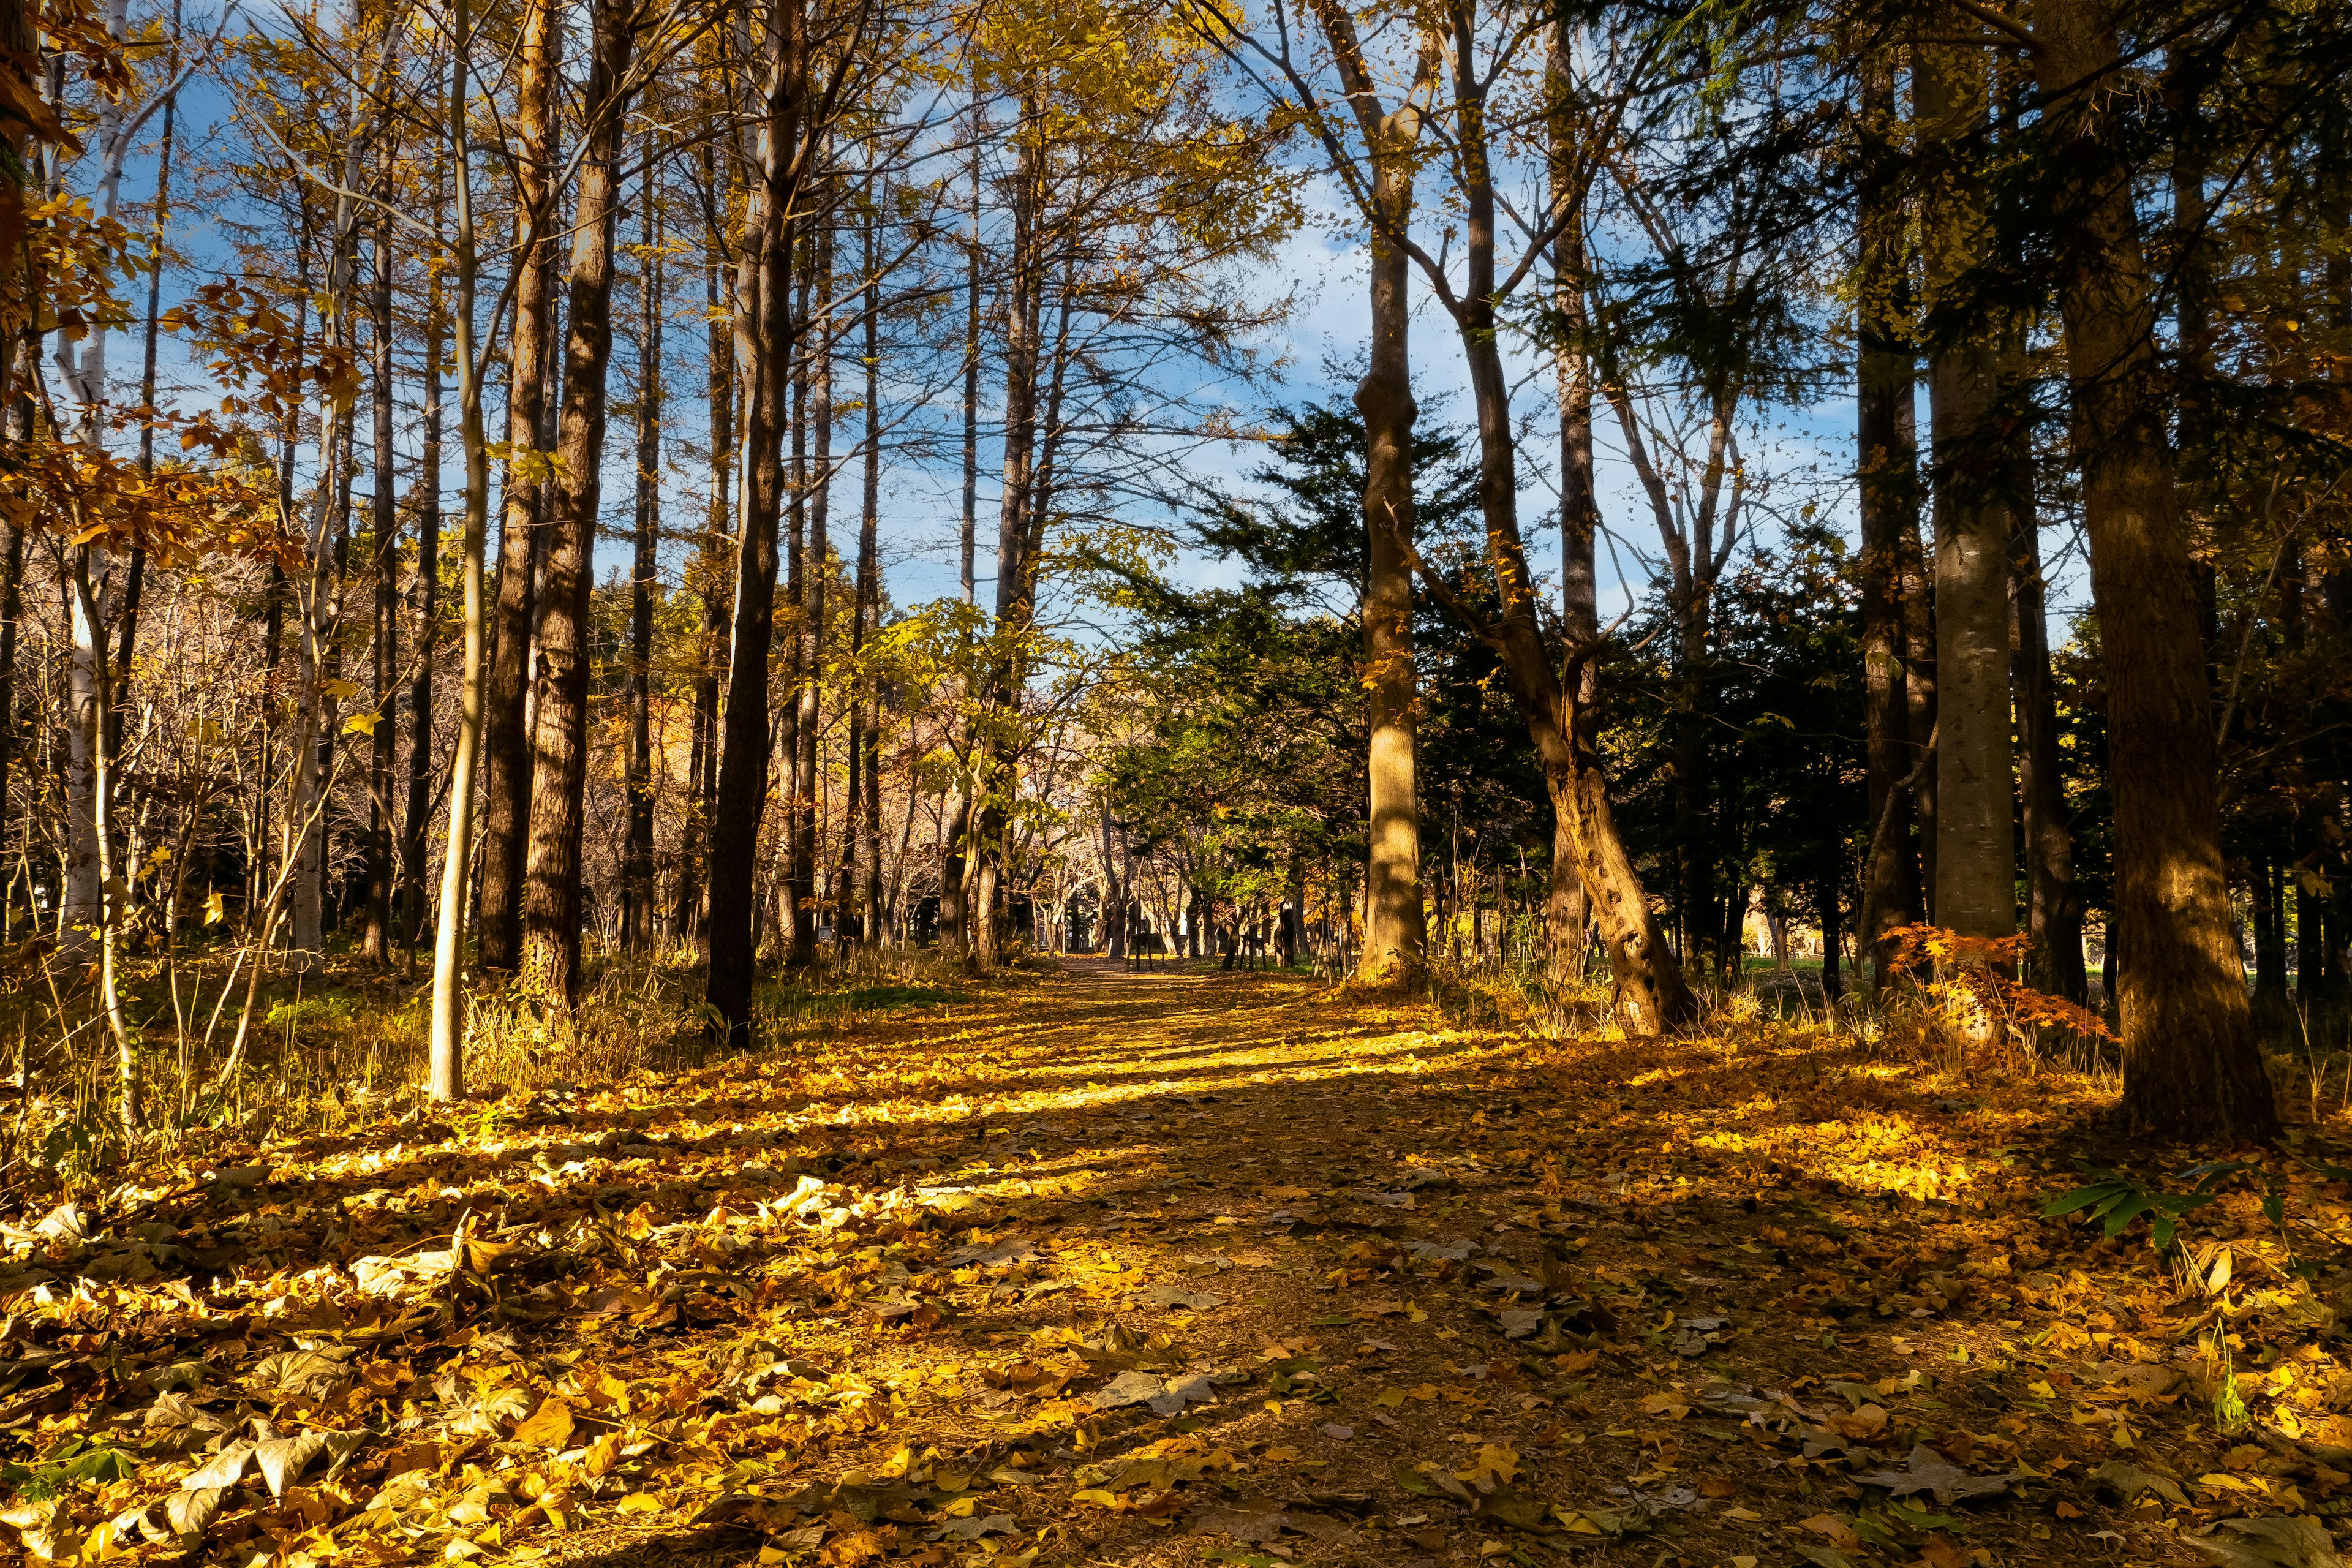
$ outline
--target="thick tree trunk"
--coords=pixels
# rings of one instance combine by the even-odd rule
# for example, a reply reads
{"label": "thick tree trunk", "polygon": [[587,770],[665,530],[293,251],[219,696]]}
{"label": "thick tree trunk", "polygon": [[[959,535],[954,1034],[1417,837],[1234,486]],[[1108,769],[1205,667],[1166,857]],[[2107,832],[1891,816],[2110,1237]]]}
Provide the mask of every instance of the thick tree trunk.
{"label": "thick tree trunk", "polygon": [[[1889,179],[1874,176],[1862,189],[1857,222],[1859,259],[1857,407],[1862,643],[1868,822],[1876,825],[1897,798],[1879,850],[1863,868],[1874,930],[1859,932],[1858,965],[1874,961],[1882,979],[1887,957],[1883,932],[1917,918],[1917,861],[1911,847],[1911,797],[1895,787],[1916,763],[1906,684],[1906,642],[1903,604],[1905,542],[1916,540],[1918,499],[1914,423],[1916,358],[1907,338],[1911,304],[1906,240],[1906,213]],[[1874,157],[1885,158],[1896,130],[1893,68],[1882,57],[1864,66],[1862,121]]]}
{"label": "thick tree trunk", "polygon": [[522,907],[533,767],[525,720],[534,616],[534,546],[541,531],[545,491],[539,464],[529,457],[541,447],[555,353],[557,223],[552,181],[558,154],[555,100],[562,69],[562,16],[553,0],[529,0],[523,18],[518,102],[517,279],[511,339],[503,518],[499,544],[482,749],[479,957],[484,969],[512,973],[521,965]]}
{"label": "thick tree trunk", "polygon": [[2109,142],[2123,128],[2100,101],[2119,68],[2116,16],[2108,0],[2056,0],[2037,12],[2035,71],[2059,158],[2074,177],[2058,220],[2064,265],[2059,290],[2083,474],[2083,506],[2108,690],[2109,774],[2116,826],[2115,919],[2125,939],[2116,973],[2125,1059],[2124,1107],[2136,1133],[2213,1140],[2265,1140],[2278,1130],[2274,1099],[2253,1037],[2220,842],[2212,729],[2188,536],[2179,513],[2156,360],[2153,292],[2122,151]]}
{"label": "thick tree trunk", "polygon": [[[1998,938],[2015,931],[2015,850],[2007,575],[2011,512],[2004,489],[2009,450],[1998,420],[2000,388],[1996,342],[1978,324],[1964,337],[1937,346],[1929,365],[1934,514],[1937,704],[1936,908],[1937,924],[1971,937]],[[1925,134],[1942,145],[1948,158],[1922,222],[1936,239],[1926,247],[1926,303],[1935,312],[1990,241],[1981,194],[1964,166],[1988,123],[1989,75],[1982,50],[1933,47],[1920,50],[1913,89]]]}
{"label": "thick tree trunk", "polygon": [[394,262],[388,221],[378,231],[375,246],[376,272],[373,289],[372,417],[373,489],[370,512],[373,600],[371,756],[368,828],[365,847],[362,956],[381,968],[393,963],[392,919],[394,873],[393,839],[399,601],[392,347]]}
{"label": "thick tree trunk", "polygon": [[622,873],[622,941],[626,947],[641,950],[651,945],[654,934],[655,879],[654,847],[655,806],[651,733],[651,664],[659,510],[663,274],[655,220],[659,197],[654,182],[656,161],[648,140],[642,195],[635,506],[627,697],[630,731],[626,782],[628,813]]}
{"label": "thick tree trunk", "polygon": [[722,749],[711,837],[709,1002],[728,1044],[747,1045],[756,954],[751,929],[760,827],[768,786],[769,691],[766,675],[772,641],[777,566],[777,529],[782,500],[782,447],[793,347],[792,258],[784,223],[799,189],[807,35],[800,0],[774,0],[763,12],[762,156],[756,198],[747,217],[743,243],[756,285],[750,301],[751,391],[745,434],[746,498],[739,551]]}
{"label": "thick tree trunk", "polygon": [[1418,412],[1412,394],[1407,243],[1414,198],[1414,155],[1423,124],[1422,97],[1437,64],[1434,47],[1424,39],[1414,86],[1392,110],[1381,107],[1349,13],[1326,0],[1316,6],[1371,160],[1369,365],[1353,395],[1367,437],[1366,489],[1367,571],[1361,610],[1368,752],[1368,849],[1365,936],[1356,974],[1370,982],[1410,976],[1424,963],[1426,944],[1415,763],[1417,681],[1412,639],[1412,564],[1414,532],[1412,431]]}
{"label": "thick tree trunk", "polygon": [[583,917],[583,846],[588,757],[589,616],[606,417],[606,384],[612,344],[610,311],[619,198],[618,164],[625,139],[626,80],[634,42],[632,8],[623,0],[597,0],[592,15],[593,58],[583,106],[587,147],[580,164],[569,281],[558,468],[548,532],[547,574],[536,639],[542,677],[533,742],[531,802],[523,910],[523,975],[543,995],[569,1005],[578,994]]}

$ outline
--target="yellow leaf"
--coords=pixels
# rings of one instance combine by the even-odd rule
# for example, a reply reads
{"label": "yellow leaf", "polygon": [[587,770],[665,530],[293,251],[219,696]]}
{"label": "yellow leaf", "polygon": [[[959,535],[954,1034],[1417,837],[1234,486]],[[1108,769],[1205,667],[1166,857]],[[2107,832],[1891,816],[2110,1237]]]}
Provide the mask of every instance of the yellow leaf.
{"label": "yellow leaf", "polygon": [[1115,1494],[1108,1490],[1099,1489],[1087,1489],[1076,1490],[1073,1495],[1074,1500],[1093,1503],[1106,1508],[1116,1507],[1118,1500]]}
{"label": "yellow leaf", "polygon": [[327,696],[338,701],[347,700],[357,695],[359,689],[355,683],[341,679],[332,679],[321,683],[320,689]]}
{"label": "yellow leaf", "polygon": [[347,718],[343,726],[343,732],[372,736],[382,717],[374,712],[353,713]]}
{"label": "yellow leaf", "polygon": [[551,1449],[561,1449],[567,1445],[573,1428],[573,1417],[570,1406],[559,1397],[550,1395],[515,1428],[512,1440],[526,1445]]}
{"label": "yellow leaf", "polygon": [[648,1493],[637,1492],[623,1498],[617,1505],[617,1511],[625,1515],[631,1514],[658,1512],[664,1508],[659,1500]]}

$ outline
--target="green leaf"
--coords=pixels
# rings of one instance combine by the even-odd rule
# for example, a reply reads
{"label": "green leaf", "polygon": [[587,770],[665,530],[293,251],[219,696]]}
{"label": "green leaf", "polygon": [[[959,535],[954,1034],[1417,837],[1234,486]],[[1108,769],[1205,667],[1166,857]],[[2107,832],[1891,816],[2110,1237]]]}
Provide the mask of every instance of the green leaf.
{"label": "green leaf", "polygon": [[2128,1184],[2114,1180],[2108,1180],[2074,1190],[2051,1200],[2041,1212],[2042,1217],[2055,1217],[2075,1212],[2103,1199],[2128,1190]]}
{"label": "green leaf", "polygon": [[2145,1194],[2131,1194],[2128,1200],[2105,1215],[2105,1235],[2110,1238],[2116,1237],[2137,1217],[2156,1208],[2155,1202]]}

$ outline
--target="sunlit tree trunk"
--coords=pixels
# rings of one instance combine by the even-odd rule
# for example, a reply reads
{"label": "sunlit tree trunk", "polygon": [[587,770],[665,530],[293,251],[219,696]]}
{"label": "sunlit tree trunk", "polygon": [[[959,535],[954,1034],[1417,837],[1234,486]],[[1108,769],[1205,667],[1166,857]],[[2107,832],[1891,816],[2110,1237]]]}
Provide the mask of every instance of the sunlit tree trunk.
{"label": "sunlit tree trunk", "polygon": [[1324,2],[1316,7],[1370,159],[1369,365],[1353,395],[1368,439],[1364,514],[1368,561],[1361,608],[1368,755],[1366,931],[1356,973],[1378,982],[1410,975],[1424,963],[1427,936],[1422,880],[1415,750],[1417,680],[1412,638],[1412,552],[1414,523],[1411,434],[1418,413],[1412,391],[1407,249],[1424,97],[1437,69],[1434,41],[1423,39],[1413,86],[1393,109],[1381,105],[1349,11]]}
{"label": "sunlit tree trunk", "polygon": [[534,729],[530,816],[523,910],[524,975],[536,990],[568,1005],[578,997],[583,935],[583,846],[588,757],[589,620],[607,410],[606,385],[612,342],[610,310],[620,195],[618,164],[625,142],[626,81],[633,47],[634,10],[623,0],[597,0],[592,14],[592,63],[583,103],[586,146],[580,164],[569,280],[562,397],[544,594],[536,630],[542,692]]}
{"label": "sunlit tree trunk", "polygon": [[454,328],[465,482],[460,573],[464,626],[459,720],[452,758],[446,847],[437,914],[430,1022],[428,1092],[435,1100],[452,1100],[464,1093],[466,895],[471,859],[478,773],[483,727],[487,616],[485,584],[488,475],[481,388],[484,365],[476,347],[475,317],[478,261],[470,186],[468,54],[472,42],[469,0],[452,0],[451,78],[446,108],[455,195],[454,266],[457,282]]}
{"label": "sunlit tree trunk", "polygon": [[1496,197],[1487,160],[1483,85],[1475,79],[1469,12],[1457,5],[1451,15],[1464,237],[1465,288],[1452,309],[1468,365],[1477,416],[1481,504],[1500,613],[1488,630],[1531,735],[1556,811],[1572,821],[1579,869],[1610,955],[1619,1018],[1629,1034],[1650,1035],[1684,1026],[1696,1016],[1697,1004],[1664,937],[1614,823],[1606,778],[1594,753],[1578,744],[1577,685],[1564,685],[1538,623],[1535,578],[1528,567],[1517,514],[1517,480],[1509,378],[1502,359],[1495,300]]}
{"label": "sunlit tree trunk", "polygon": [[562,16],[553,0],[527,0],[521,24],[517,113],[515,300],[509,358],[504,496],[484,735],[479,949],[483,968],[510,973],[521,964],[523,889],[533,767],[525,720],[534,616],[534,542],[539,535],[545,489],[532,456],[541,444],[554,361],[557,236],[553,184],[558,158],[556,105],[562,70]]}
{"label": "sunlit tree trunk", "polygon": [[2124,1109],[2140,1134],[2258,1141],[2276,1134],[2277,1109],[2253,1036],[2221,846],[2212,727],[2189,542],[2179,509],[2156,353],[2155,297],[2122,147],[2123,121],[2106,110],[2103,96],[2120,68],[2116,17],[2107,0],[2053,0],[2037,8],[2035,70],[2055,155],[2071,175],[2059,219],[2066,243],[2059,292],[2083,479],[2082,500],[2107,690],[2109,766],[2116,837],[2113,921],[2125,1061]]}

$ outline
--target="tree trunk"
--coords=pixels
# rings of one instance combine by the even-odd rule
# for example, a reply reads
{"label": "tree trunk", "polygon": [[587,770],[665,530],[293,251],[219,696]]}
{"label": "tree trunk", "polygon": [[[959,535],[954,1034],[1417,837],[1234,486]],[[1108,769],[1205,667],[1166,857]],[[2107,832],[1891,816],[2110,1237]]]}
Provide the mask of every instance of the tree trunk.
{"label": "tree trunk", "polygon": [[[1908,722],[1903,590],[1906,539],[1916,542],[1918,501],[1914,421],[1916,358],[1907,338],[1911,307],[1904,205],[1886,177],[1872,177],[1862,188],[1857,223],[1859,259],[1857,408],[1862,638],[1868,822],[1875,826],[1886,814],[1889,797],[1898,795],[1880,849],[1864,868],[1874,930],[1859,932],[1858,964],[1874,961],[1881,980],[1888,959],[1884,932],[1917,918],[1917,863],[1911,847],[1911,800],[1895,786],[1914,767],[1916,745]],[[1896,130],[1894,70],[1882,56],[1865,65],[1863,84],[1863,131],[1875,142],[1871,155],[1884,159]]]}
{"label": "tree trunk", "polygon": [[[700,601],[700,655],[696,684],[688,803],[681,832],[676,927],[681,936],[708,934],[701,916],[718,771],[719,698],[726,665],[734,574],[727,568],[737,419],[735,330],[723,311],[724,237],[714,224],[708,236],[705,268],[710,491],[710,504],[694,576]],[[716,162],[705,149],[704,179],[716,202]]]}
{"label": "tree trunk", "polygon": [[650,947],[654,934],[654,786],[651,737],[651,663],[659,510],[663,273],[655,220],[657,205],[655,147],[648,138],[641,202],[640,310],[635,504],[627,698],[630,732],[626,783],[628,811],[622,879],[622,941],[635,951]]}
{"label": "tree trunk", "polygon": [[1918,914],[1925,921],[1937,921],[1937,763],[1927,752],[1937,735],[1937,681],[1936,618],[1929,575],[1915,514],[1902,520],[1895,544],[1901,554],[1901,586],[1905,647],[1903,672],[1908,754],[1915,768],[1924,756],[1929,763],[1909,792],[1910,816],[1916,828]]}
{"label": "tree trunk", "polygon": [[[1999,422],[2000,384],[1996,343],[1978,324],[1964,338],[1937,346],[1929,367],[1934,514],[1937,706],[1936,918],[1938,924],[1969,937],[2001,938],[2015,931],[2015,850],[2007,575],[2011,510],[2004,494],[2008,451]],[[1964,166],[1988,126],[1988,72],[1982,50],[1932,47],[1920,50],[1913,88],[1925,135],[1940,143],[1949,160],[1922,220],[1937,240],[1926,248],[1926,304],[1934,313],[1988,245],[1990,232],[1980,192]]]}
{"label": "tree trunk", "polygon": [[769,693],[766,675],[772,639],[782,475],[781,460],[793,343],[792,258],[784,225],[799,187],[806,37],[801,0],[774,0],[763,12],[762,153],[759,184],[745,224],[744,246],[756,284],[750,306],[751,391],[745,435],[746,499],[739,552],[723,742],[711,837],[709,1002],[728,1044],[747,1045],[755,959],[751,923],[759,832],[768,786]]}
{"label": "tree trunk", "polygon": [[[1611,957],[1619,1016],[1629,1035],[1650,1035],[1680,1026],[1696,1017],[1697,1003],[1666,942],[1612,819],[1606,782],[1595,753],[1580,743],[1581,674],[1570,660],[1572,685],[1563,684],[1537,620],[1534,577],[1527,563],[1517,515],[1517,472],[1509,379],[1501,357],[1496,304],[1496,195],[1486,161],[1483,105],[1461,31],[1468,20],[1456,13],[1455,96],[1465,113],[1456,132],[1464,213],[1465,285],[1452,310],[1468,363],[1477,417],[1481,504],[1500,614],[1486,633],[1498,655],[1534,743],[1556,811],[1570,818],[1580,872]],[[1578,649],[1578,658],[1598,658],[1598,648]]]}
{"label": "tree trunk", "polygon": [[2283,868],[2275,855],[2264,854],[2255,860],[2251,884],[2256,952],[2256,978],[2252,1010],[2257,1028],[2279,1028],[2294,1017],[2287,987],[2287,951],[2284,916],[2284,887]]}
{"label": "tree trunk", "polygon": [[437,913],[429,1042],[429,1096],[438,1101],[453,1100],[464,1093],[465,997],[461,990],[477,781],[485,710],[487,616],[485,576],[488,475],[482,404],[482,363],[474,341],[478,257],[471,199],[467,65],[472,38],[467,0],[454,0],[448,118],[456,203],[454,249],[457,297],[454,318],[462,446],[466,467],[460,574],[464,625],[459,721],[453,750],[446,849]]}
{"label": "tree trunk", "polygon": [[562,16],[553,0],[529,0],[522,22],[518,113],[516,295],[511,339],[504,498],[483,742],[479,958],[484,969],[512,973],[521,963],[523,888],[534,768],[525,721],[534,615],[534,547],[543,518],[542,464],[534,458],[545,424],[555,351],[557,223],[553,182],[559,153],[555,100],[562,73]]}
{"label": "tree trunk", "polygon": [[632,9],[622,0],[597,0],[592,14],[593,59],[583,103],[586,146],[580,166],[570,269],[558,468],[548,532],[547,575],[535,640],[541,670],[541,700],[534,731],[530,826],[523,909],[524,974],[536,991],[568,1006],[578,998],[583,929],[583,846],[589,742],[587,703],[592,660],[589,621],[606,416],[606,384],[612,341],[610,310],[619,197],[618,163],[625,143],[627,77],[634,41]]}
{"label": "tree trunk", "polygon": [[2011,465],[2023,470],[2010,487],[2018,502],[2011,574],[2015,628],[2012,684],[2019,734],[2019,774],[2028,888],[2028,928],[2033,942],[2030,969],[2035,986],[2081,1005],[2088,1002],[2088,981],[2083,944],[2083,903],[2075,887],[2072,838],[2064,802],[2056,698],[2052,671],[2037,515],[2032,504],[2030,453]]}
{"label": "tree trunk", "polygon": [[1376,982],[1409,977],[1425,963],[1426,943],[1415,767],[1417,679],[1412,633],[1413,509],[1412,431],[1417,414],[1411,384],[1407,237],[1414,201],[1414,156],[1423,120],[1419,98],[1435,68],[1435,49],[1424,39],[1414,87],[1394,110],[1382,110],[1350,16],[1338,5],[1320,0],[1317,8],[1373,164],[1370,220],[1370,363],[1353,395],[1368,438],[1364,516],[1368,562],[1361,610],[1368,756],[1368,852],[1365,942],[1357,970],[1358,978]]}
{"label": "tree trunk", "polygon": [[[1589,644],[1599,637],[1596,551],[1599,513],[1595,483],[1591,363],[1580,336],[1590,326],[1585,297],[1588,267],[1584,216],[1587,174],[1575,156],[1576,141],[1564,102],[1548,119],[1551,128],[1549,176],[1554,216],[1561,226],[1555,247],[1555,307],[1562,322],[1563,338],[1556,357],[1559,423],[1563,629],[1569,637]],[[1547,965],[1558,978],[1581,978],[1591,921],[1591,905],[1578,873],[1571,830],[1556,814],[1544,924]],[[1579,714],[1591,715],[1597,695],[1597,667],[1589,660],[1580,667]],[[1551,89],[1559,94],[1568,91],[1564,58],[1554,41]]]}
{"label": "tree trunk", "polygon": [[[880,266],[874,218],[869,215],[864,226],[864,350],[865,452],[856,587],[856,610],[852,627],[853,654],[862,657],[867,638],[879,629],[880,569],[878,556],[881,422],[879,366]],[[863,796],[852,803],[854,818],[863,834],[854,857],[859,869],[856,900],[860,919],[859,936],[865,946],[879,946],[883,937],[879,781],[881,725],[879,683],[859,658],[857,678],[861,698],[854,742]]]}
{"label": "tree trunk", "polygon": [[[436,273],[428,282],[424,348],[424,429],[415,493],[418,516],[418,550],[415,583],[416,665],[410,689],[410,761],[401,858],[406,890],[404,925],[412,959],[425,930],[428,910],[425,872],[425,843],[432,813],[433,715],[441,523],[441,475],[445,415],[440,364],[444,341],[443,301],[440,279]],[[436,166],[435,228],[439,235],[441,174]]]}
{"label": "tree trunk", "polygon": [[2109,142],[2123,127],[2097,100],[2119,68],[2116,19],[2107,0],[2060,0],[2037,14],[2036,74],[2061,160],[2074,177],[2058,222],[2066,244],[2059,295],[2074,405],[2091,577],[2108,689],[2109,767],[2116,834],[2115,917],[2126,939],[2116,973],[2125,1060],[2124,1109],[2137,1135],[2263,1141],[2278,1130],[2273,1093],[2253,1037],[2221,847],[2212,731],[2188,538],[2179,512],[2155,350],[2154,297],[2122,151]]}
{"label": "tree trunk", "polygon": [[363,957],[380,968],[393,963],[392,924],[394,883],[393,798],[395,757],[398,614],[398,555],[392,349],[394,260],[389,220],[378,228],[375,246],[376,272],[373,297],[373,490],[370,513],[373,600],[372,719],[369,809],[364,876]]}
{"label": "tree trunk", "polygon": [[[809,296],[813,301],[803,357],[808,390],[807,427],[810,439],[810,466],[802,490],[807,529],[803,552],[795,530],[796,562],[800,563],[799,687],[794,695],[797,715],[793,733],[796,760],[792,820],[790,963],[799,967],[815,962],[815,932],[821,921],[816,879],[820,858],[821,731],[828,591],[829,511],[832,475],[833,277],[834,227],[829,210],[818,214],[809,241]],[[821,195],[818,206],[829,209],[830,202]]]}

